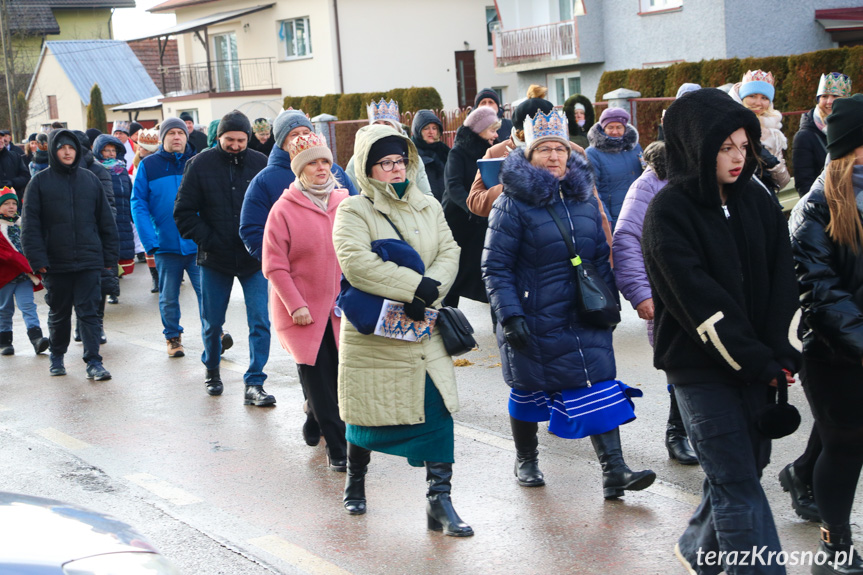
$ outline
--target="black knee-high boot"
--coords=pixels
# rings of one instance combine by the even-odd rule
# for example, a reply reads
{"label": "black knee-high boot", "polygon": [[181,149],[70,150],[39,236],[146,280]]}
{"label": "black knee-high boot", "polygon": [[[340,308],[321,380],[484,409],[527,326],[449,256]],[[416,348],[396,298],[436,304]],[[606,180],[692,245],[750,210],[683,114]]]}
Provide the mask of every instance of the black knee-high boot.
{"label": "black knee-high boot", "polygon": [[150,292],[153,293],[159,293],[159,279],[158,272],[156,267],[149,267],[150,272],[152,281],[152,284]]}
{"label": "black knee-high boot", "polygon": [[821,529],[821,539],[818,550],[818,554],[824,553],[828,560],[822,564],[814,563],[810,571],[814,575],[863,575],[863,561],[853,547],[850,525],[848,523],[841,525],[828,525],[824,523]]}
{"label": "black knee-high boot", "polygon": [[628,467],[623,458],[619,429],[619,427],[602,434],[590,436],[595,451],[597,455],[603,471],[603,495],[605,499],[612,499],[623,496],[625,490],[641,490],[650,486],[654,481],[656,476],[654,472],[650,470],[639,471],[635,472]]}
{"label": "black knee-high boot", "polygon": [[460,518],[453,507],[450,495],[451,491],[452,463],[426,462],[428,490],[427,495],[427,521],[429,530],[443,531],[444,535],[459,537],[465,537],[474,535],[474,530]]}
{"label": "black knee-high boot", "polygon": [[696,455],[689,443],[676,398],[675,392],[672,387],[669,391],[670,399],[670,409],[667,424],[665,444],[670,458],[683,465],[695,465],[699,463]]}
{"label": "black knee-high boot", "polygon": [[516,449],[516,458],[514,472],[519,484],[526,487],[537,487],[545,484],[544,476],[538,466],[538,441],[537,436],[538,424],[534,422],[527,422],[516,419],[510,416],[511,429]]}
{"label": "black knee-high boot", "polygon": [[371,451],[362,447],[348,443],[347,446],[347,474],[344,495],[344,506],[347,512],[352,515],[358,515],[366,513],[365,478],[370,458]]}

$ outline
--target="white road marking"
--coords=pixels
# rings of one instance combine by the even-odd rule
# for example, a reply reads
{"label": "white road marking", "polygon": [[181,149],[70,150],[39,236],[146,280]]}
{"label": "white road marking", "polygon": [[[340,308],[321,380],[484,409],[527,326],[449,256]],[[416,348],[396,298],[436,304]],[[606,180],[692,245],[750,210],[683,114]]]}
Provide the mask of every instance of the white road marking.
{"label": "white road marking", "polygon": [[316,575],[351,575],[349,571],[343,569],[310,552],[305,549],[275,535],[269,535],[253,539],[247,542],[309,573]]}
{"label": "white road marking", "polygon": [[54,428],[44,428],[36,431],[37,434],[62,447],[72,450],[84,449],[91,446],[89,444],[66,434]]}
{"label": "white road marking", "polygon": [[154,476],[144,473],[139,473],[125,476],[125,479],[176,505],[187,505],[197,503],[203,500],[173,485]]}

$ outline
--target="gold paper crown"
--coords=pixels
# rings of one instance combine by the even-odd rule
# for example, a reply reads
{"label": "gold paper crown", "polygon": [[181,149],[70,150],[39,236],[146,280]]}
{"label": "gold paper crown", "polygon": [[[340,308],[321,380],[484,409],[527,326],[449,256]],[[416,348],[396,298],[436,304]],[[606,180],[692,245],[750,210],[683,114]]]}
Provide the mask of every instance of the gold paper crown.
{"label": "gold paper crown", "polygon": [[252,128],[253,132],[258,133],[270,132],[272,124],[269,119],[263,118],[253,123]]}
{"label": "gold paper crown", "polygon": [[382,98],[378,103],[372,102],[367,107],[369,122],[371,123],[382,120],[392,122],[396,125],[400,125],[400,117],[398,103],[391,99],[388,103]]}
{"label": "gold paper crown", "polygon": [[327,147],[326,141],[324,137],[315,133],[309,133],[309,134],[296,137],[289,145],[289,154],[292,159],[302,152],[311,148],[320,146]]}
{"label": "gold paper crown", "polygon": [[829,95],[834,95],[840,97],[846,97],[850,95],[852,90],[852,83],[851,78],[844,74],[836,72],[832,72],[821,76],[816,96]]}
{"label": "gold paper crown", "polygon": [[745,73],[742,79],[742,83],[757,81],[765,82],[772,86],[776,85],[775,84],[774,78],[771,72],[765,72],[761,70],[750,70]]}
{"label": "gold paper crown", "polygon": [[143,129],[138,132],[138,145],[142,146],[149,151],[155,151],[158,147],[160,143],[159,131],[155,129]]}
{"label": "gold paper crown", "polygon": [[562,110],[552,110],[549,114],[545,114],[539,109],[533,118],[529,117],[524,122],[525,142],[529,148],[535,141],[542,139],[557,139],[569,142],[568,120]]}

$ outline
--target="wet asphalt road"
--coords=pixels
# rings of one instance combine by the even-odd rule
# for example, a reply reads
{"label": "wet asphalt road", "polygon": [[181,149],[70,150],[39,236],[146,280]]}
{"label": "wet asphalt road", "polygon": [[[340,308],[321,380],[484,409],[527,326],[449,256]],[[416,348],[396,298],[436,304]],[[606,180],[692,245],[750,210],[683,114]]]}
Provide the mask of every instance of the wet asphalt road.
{"label": "wet asphalt road", "polygon": [[[699,467],[683,467],[669,460],[663,444],[668,402],[663,374],[653,369],[643,322],[628,308],[614,337],[620,379],[643,390],[646,397],[636,400],[637,420],[621,428],[625,457],[632,468],[653,468],[659,479],[652,487],[612,503],[602,500],[600,469],[588,440],[563,440],[540,431],[540,461],[548,485],[530,490],[517,486],[512,471],[514,456],[506,409],[508,388],[503,383],[486,305],[465,301],[463,308],[477,330],[481,349],[464,356],[472,365],[457,368],[462,410],[456,414],[456,457],[453,496],[457,511],[477,532],[471,539],[448,538],[425,529],[424,472],[395,457],[374,453],[367,480],[368,514],[348,517],[340,504],[345,475],[328,470],[323,446],[307,447],[302,438],[302,396],[294,363],[273,338],[266,388],[279,402],[273,409],[242,406],[242,376],[249,355],[241,288],[236,284],[226,324],[236,343],[222,361],[225,395],[213,399],[204,393],[199,322],[193,293],[187,281],[181,295],[187,357],[173,360],[166,355],[155,294],[149,294],[149,274],[140,264],[134,274],[122,280],[121,304],[107,306],[106,329],[109,342],[101,350],[113,380],[95,383],[85,378],[80,344],[72,344],[66,360],[67,377],[49,377],[47,355],[36,357],[24,336],[25,330],[19,314],[15,317],[16,356],[0,358],[0,489],[61,499],[111,514],[136,526],[187,574],[253,575],[268,573],[359,574],[516,573],[655,574],[684,573],[671,551],[700,497],[703,474]],[[798,433],[774,443],[773,463],[765,470],[764,483],[785,550],[815,550],[818,526],[797,518],[776,479],[777,472],[803,450],[811,421],[802,389],[796,384],[789,394],[805,418]],[[38,293],[43,328],[47,327],[47,307]],[[808,573],[808,567],[788,567],[789,574]],[[859,500],[852,519],[860,521]]]}

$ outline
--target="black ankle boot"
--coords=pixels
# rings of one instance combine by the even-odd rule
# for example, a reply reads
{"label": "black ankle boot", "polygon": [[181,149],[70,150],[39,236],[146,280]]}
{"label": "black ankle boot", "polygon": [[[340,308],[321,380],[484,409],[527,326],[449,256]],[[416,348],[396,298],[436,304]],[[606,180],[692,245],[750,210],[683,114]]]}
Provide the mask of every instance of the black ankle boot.
{"label": "black ankle boot", "polygon": [[367,508],[365,492],[365,478],[371,454],[370,450],[348,443],[347,448],[347,474],[343,500],[346,511],[352,515],[358,515],[365,514]]}
{"label": "black ankle boot", "polygon": [[207,393],[212,396],[217,396],[222,394],[223,390],[223,384],[220,378],[220,371],[218,367],[213,369],[207,369],[205,383]]}
{"label": "black ankle boot", "polygon": [[5,331],[0,333],[0,355],[5,356],[9,356],[14,355],[14,348],[12,344],[13,340],[13,331]]}
{"label": "black ankle boot", "polygon": [[306,400],[303,405],[303,410],[306,415],[306,420],[302,427],[302,432],[304,440],[308,446],[316,446],[320,443],[321,433],[319,425]]}
{"label": "black ankle boot", "polygon": [[48,338],[45,338],[40,327],[35,327],[28,329],[27,334],[36,354],[40,354],[47,350],[49,346],[49,342]]}
{"label": "black ankle boot", "polygon": [[853,547],[850,525],[847,523],[839,526],[830,526],[823,524],[821,528],[821,540],[815,557],[826,555],[827,560],[820,565],[820,560],[812,565],[811,571],[812,575],[863,575],[863,561]]}
{"label": "black ankle boot", "polygon": [[474,532],[470,526],[463,522],[454,509],[450,497],[451,487],[452,463],[426,462],[428,490],[427,497],[427,521],[428,529],[436,531],[443,531],[444,535],[459,537],[473,536]]}
{"label": "black ankle boot", "polygon": [[159,293],[159,279],[158,272],[156,267],[149,267],[150,272],[152,280],[152,284],[150,292],[153,293]]}
{"label": "black ankle boot", "polygon": [[792,462],[779,472],[779,480],[782,487],[785,492],[790,492],[793,509],[800,517],[813,522],[821,522],[820,513],[814,499],[814,496],[811,485],[807,485],[798,475]]}
{"label": "black ankle boot", "polygon": [[510,416],[511,429],[516,449],[516,458],[514,472],[519,485],[527,487],[536,487],[545,485],[544,476],[538,465],[538,454],[537,423],[521,421]]}
{"label": "black ankle boot", "polygon": [[[270,406],[275,405],[276,401],[275,397],[269,394],[264,390],[263,385],[245,385],[244,401],[244,405],[265,406]],[[329,458],[329,451],[328,453],[328,460]]]}
{"label": "black ankle boot", "polygon": [[623,458],[619,431],[619,427],[603,434],[590,436],[593,446],[603,470],[603,495],[605,499],[613,499],[623,496],[626,489],[635,491],[642,490],[650,486],[654,481],[656,476],[654,472],[650,470],[634,472],[628,467]]}
{"label": "black ankle boot", "polygon": [[698,461],[697,456],[689,443],[673,388],[670,388],[670,409],[667,423],[665,443],[670,459],[674,460],[683,465],[697,465]]}

